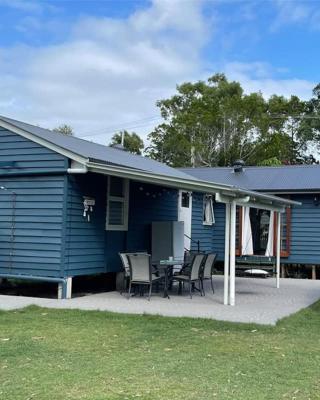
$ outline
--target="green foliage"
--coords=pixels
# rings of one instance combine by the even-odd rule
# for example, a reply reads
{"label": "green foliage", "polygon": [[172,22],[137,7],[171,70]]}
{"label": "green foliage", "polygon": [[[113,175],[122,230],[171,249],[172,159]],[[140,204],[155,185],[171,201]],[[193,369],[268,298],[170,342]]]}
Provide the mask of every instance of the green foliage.
{"label": "green foliage", "polygon": [[124,135],[124,148],[131,152],[131,153],[141,155],[144,148],[144,144],[143,140],[139,137],[139,135],[134,132],[130,133],[125,130],[124,130],[113,135],[112,139],[110,144],[113,145],[117,144],[121,144],[122,140],[122,135]]}
{"label": "green foliage", "polygon": [[58,127],[53,129],[55,132],[63,134],[63,135],[72,136],[74,132],[72,127],[66,124],[63,124]]}
{"label": "green foliage", "polygon": [[282,165],[281,161],[277,158],[275,157],[271,157],[271,158],[263,160],[256,165],[261,166],[278,166]]}
{"label": "green foliage", "polygon": [[6,400],[40,399],[45,400],[123,400],[127,399],[156,400],[170,399],[199,400],[217,399],[231,400],[319,399],[320,384],[319,377],[320,349],[319,333],[320,327],[320,303],[313,306],[279,322],[275,327],[232,323],[190,318],[168,318],[144,315],[128,315],[91,311],[44,309],[36,307],[0,313],[0,398]]}
{"label": "green foliage", "polygon": [[[230,165],[237,159],[242,159],[249,165],[257,165],[269,160],[277,160],[281,163],[300,163],[304,161],[310,145],[318,145],[320,133],[315,130],[315,121],[319,124],[320,98],[320,85],[315,88],[313,101],[305,102],[293,95],[288,99],[282,96],[272,95],[269,100],[265,100],[261,93],[245,94],[239,82],[230,82],[223,74],[216,74],[205,82],[187,83],[177,86],[177,93],[170,98],[162,100],[157,103],[165,122],[158,126],[149,135],[150,145],[147,149],[147,153],[150,157],[167,163],[175,167],[192,166],[221,166]],[[318,119],[309,119],[310,115],[317,115]]]}

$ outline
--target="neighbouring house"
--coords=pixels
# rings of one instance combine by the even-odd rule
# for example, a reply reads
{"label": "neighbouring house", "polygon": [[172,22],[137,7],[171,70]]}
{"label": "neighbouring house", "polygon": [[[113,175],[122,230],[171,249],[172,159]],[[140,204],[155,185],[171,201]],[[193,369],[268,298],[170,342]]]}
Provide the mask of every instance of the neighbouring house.
{"label": "neighbouring house", "polygon": [[[287,208],[281,219],[281,262],[284,271],[289,272],[293,265],[309,266],[312,270],[312,278],[316,278],[316,269],[320,264],[320,165],[305,165],[266,167],[245,166],[240,162],[232,167],[200,168],[186,168],[181,170],[201,180],[237,186],[251,190],[272,194],[299,202],[301,205]],[[276,222],[276,216],[266,210],[249,209],[249,218],[252,238],[250,251],[254,254],[275,254],[276,238],[275,230]],[[199,237],[199,231],[202,231],[202,241],[208,243],[208,247],[219,250],[220,259],[223,259],[224,242],[221,233],[223,229],[225,219],[224,204],[214,204],[214,210],[216,222],[212,227],[206,229],[198,224],[198,217],[197,212],[193,212],[192,236]],[[236,255],[247,254],[247,245],[246,241],[247,233],[246,225],[242,207],[237,208],[237,242]],[[197,210],[200,199],[195,195],[194,203]]]}
{"label": "neighbouring house", "polygon": [[[230,253],[230,281],[234,283],[234,258],[235,204],[245,201],[256,207],[271,209],[280,215],[292,201],[237,188],[233,186],[204,181],[145,157],[134,155],[122,150],[102,145],[65,135],[5,117],[0,117],[0,278],[32,279],[59,283],[61,297],[71,297],[71,278],[82,275],[116,273],[121,267],[118,253],[122,251],[150,251],[153,247],[151,229],[153,222],[187,221],[191,208],[191,197],[193,201],[193,220],[186,223],[181,245],[189,248],[199,240],[201,250],[225,252]],[[213,205],[217,206],[217,200],[227,204],[231,214],[226,243],[223,216],[213,212]],[[214,241],[212,234],[209,239],[204,233],[209,228],[217,229]],[[234,303],[234,284],[230,290],[230,304]],[[217,249],[213,243],[219,243]]]}

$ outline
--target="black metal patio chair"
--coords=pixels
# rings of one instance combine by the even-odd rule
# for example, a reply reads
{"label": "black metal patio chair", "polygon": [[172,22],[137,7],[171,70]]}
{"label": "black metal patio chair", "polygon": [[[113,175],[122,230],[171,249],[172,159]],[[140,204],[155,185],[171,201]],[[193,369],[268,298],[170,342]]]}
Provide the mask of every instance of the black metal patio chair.
{"label": "black metal patio chair", "polygon": [[203,282],[205,280],[210,280],[211,282],[211,286],[213,294],[214,294],[213,276],[214,272],[214,266],[217,258],[217,254],[215,253],[208,253],[206,257],[205,261],[202,266],[200,273],[200,279],[201,289],[204,296],[205,296],[205,294]]}
{"label": "black metal patio chair", "polygon": [[152,291],[152,287],[153,283],[159,282],[164,277],[160,276],[153,272],[153,268],[151,262],[151,256],[148,254],[137,253],[135,254],[127,254],[127,256],[129,263],[130,274],[129,278],[129,282],[128,299],[130,298],[132,285],[149,286],[149,293],[148,300],[150,300],[151,295]]}
{"label": "black metal patio chair", "polygon": [[190,297],[192,300],[192,290],[196,283],[199,282],[199,286],[200,288],[199,290],[202,296],[201,284],[200,277],[201,268],[203,263],[206,256],[205,254],[196,254],[193,258],[190,265],[190,269],[186,270],[181,270],[183,271],[179,274],[173,275],[173,280],[179,282],[179,293],[181,293],[183,283],[188,283],[189,285],[189,291]]}
{"label": "black metal patio chair", "polygon": [[130,276],[130,267],[128,257],[129,254],[148,254],[147,252],[141,251],[138,252],[120,252],[119,255],[122,263],[123,271],[123,281],[120,293],[121,295],[123,292],[123,288],[125,292],[126,292],[128,288],[128,284]]}

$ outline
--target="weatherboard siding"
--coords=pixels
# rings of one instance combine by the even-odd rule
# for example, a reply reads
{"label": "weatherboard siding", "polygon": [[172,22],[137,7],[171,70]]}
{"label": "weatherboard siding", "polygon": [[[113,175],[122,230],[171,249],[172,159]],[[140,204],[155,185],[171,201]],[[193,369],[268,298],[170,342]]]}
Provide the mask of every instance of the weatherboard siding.
{"label": "weatherboard siding", "polygon": [[[105,217],[106,191],[106,177],[95,174],[89,173],[84,175],[68,175],[68,181],[67,204],[65,232],[66,238],[64,257],[65,276],[71,276],[91,274],[107,272],[106,265]],[[90,222],[83,215],[83,196],[93,197],[96,203],[90,216]]]}
{"label": "weatherboard siding", "polygon": [[[12,177],[0,178],[0,186],[5,186],[8,190],[0,190],[0,273],[20,274],[56,277],[62,276],[61,265],[61,256],[63,245],[63,216],[64,176],[54,176]],[[13,197],[10,191],[16,192],[14,233],[12,242],[13,206]]]}
{"label": "weatherboard siding", "polygon": [[173,189],[165,189],[160,186],[135,182],[131,182],[130,188],[129,215],[129,229],[127,235],[126,246],[128,251],[133,251],[140,250],[151,252],[151,224],[155,221],[178,221],[178,191]]}
{"label": "weatherboard siding", "polygon": [[194,251],[198,250],[196,241],[200,240],[200,251],[209,252],[214,252],[218,254],[218,259],[223,261],[224,252],[225,208],[224,204],[214,203],[215,223],[211,226],[203,225],[203,194],[199,193],[193,193],[192,198],[192,231],[191,235],[192,239],[191,248]]}
{"label": "weatherboard siding", "polygon": [[281,262],[285,263],[320,264],[320,206],[316,206],[313,201],[314,195],[304,194],[306,195],[291,195],[291,199],[301,202],[302,206],[293,206],[291,212],[291,230],[290,253],[289,258],[282,258]]}
{"label": "weatherboard siding", "polygon": [[63,156],[32,141],[3,128],[0,127],[0,176],[7,175],[20,174],[47,173],[47,174],[60,172],[64,172],[68,167],[68,160]]}
{"label": "weatherboard siding", "polygon": [[106,231],[106,260],[108,272],[115,272],[121,270],[121,262],[118,252],[125,252],[146,251],[151,253],[151,225],[153,221],[177,221],[178,213],[178,191],[164,188],[156,185],[130,181],[129,196],[129,210],[128,231]]}
{"label": "weatherboard siding", "polygon": [[[131,181],[129,193],[129,231],[105,231],[106,209],[107,177],[94,174],[69,176],[66,234],[65,265],[66,275],[72,275],[89,274],[103,272],[116,272],[121,270],[121,261],[118,253],[125,251],[151,251],[151,222],[156,221],[177,221],[178,192],[153,185],[140,183]],[[89,223],[83,216],[83,196],[95,197],[96,203]]]}

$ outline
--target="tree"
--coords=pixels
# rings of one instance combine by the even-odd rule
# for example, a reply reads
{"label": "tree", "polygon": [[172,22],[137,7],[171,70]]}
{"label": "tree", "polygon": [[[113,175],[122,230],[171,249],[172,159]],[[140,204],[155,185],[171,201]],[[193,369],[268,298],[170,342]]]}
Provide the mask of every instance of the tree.
{"label": "tree", "polygon": [[159,108],[164,121],[149,134],[150,144],[146,152],[150,157],[165,162],[174,167],[195,166],[219,166],[230,165],[237,159],[242,159],[249,165],[261,164],[266,165],[284,163],[300,163],[310,159],[308,152],[311,144],[319,142],[320,129],[316,130],[314,123],[312,127],[304,122],[307,116],[316,113],[319,117],[320,105],[320,85],[314,89],[314,97],[310,103],[301,100],[296,96],[286,97],[274,95],[268,100],[264,99],[261,93],[245,94],[239,82],[230,81],[222,74],[215,74],[205,82],[187,83],[177,86],[177,93],[171,97],[157,102]]}
{"label": "tree", "polygon": [[53,129],[55,132],[63,134],[63,135],[72,136],[74,132],[72,127],[66,124],[63,124],[58,127]]}
{"label": "tree", "polygon": [[265,101],[260,93],[245,95],[241,86],[238,82],[229,82],[223,74],[216,74],[206,82],[186,83],[177,87],[177,94],[166,100],[162,100],[157,103],[165,122],[157,127],[149,136],[151,144],[147,150],[150,157],[166,162],[174,167],[187,166],[200,166],[227,165],[239,158],[247,159],[253,152],[256,139],[257,131],[263,123],[262,113],[266,110]]}
{"label": "tree", "polygon": [[144,143],[140,136],[134,132],[130,133],[125,130],[114,134],[111,140],[111,145],[120,144],[122,143],[122,136],[124,136],[124,140],[123,144],[125,149],[134,154],[136,154],[141,155],[144,148]]}

